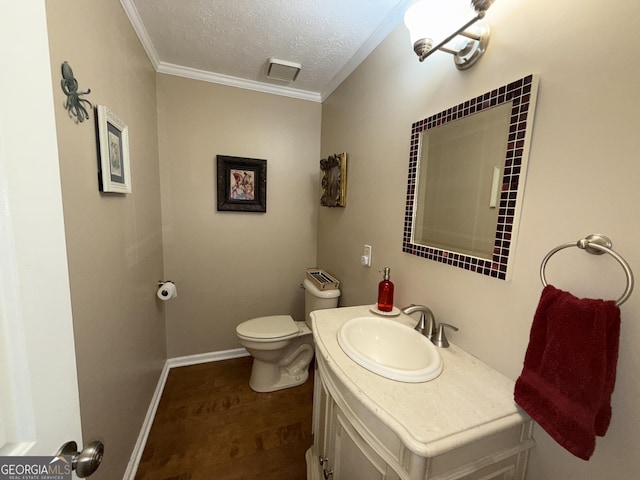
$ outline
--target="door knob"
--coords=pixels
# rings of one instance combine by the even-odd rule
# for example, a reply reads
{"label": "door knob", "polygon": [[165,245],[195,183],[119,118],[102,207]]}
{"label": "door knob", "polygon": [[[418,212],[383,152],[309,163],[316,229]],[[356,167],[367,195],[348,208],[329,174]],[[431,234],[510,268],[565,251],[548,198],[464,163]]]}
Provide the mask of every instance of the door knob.
{"label": "door knob", "polygon": [[102,461],[104,452],[104,446],[102,442],[98,441],[92,441],[78,453],[76,441],[69,441],[63,445],[55,456],[70,456],[72,459],[72,469],[76,471],[76,475],[80,478],[85,478],[93,474],[98,468]]}

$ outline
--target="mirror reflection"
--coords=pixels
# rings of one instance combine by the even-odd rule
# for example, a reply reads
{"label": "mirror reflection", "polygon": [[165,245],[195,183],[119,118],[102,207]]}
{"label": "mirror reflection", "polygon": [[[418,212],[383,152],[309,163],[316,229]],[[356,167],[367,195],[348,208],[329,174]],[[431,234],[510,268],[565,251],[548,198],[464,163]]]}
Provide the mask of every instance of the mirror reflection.
{"label": "mirror reflection", "polygon": [[498,213],[497,203],[499,192],[498,186],[505,164],[504,152],[507,141],[512,101],[452,122],[435,129],[425,131],[421,134],[417,184],[418,198],[414,220],[413,239],[416,244],[437,247],[488,259],[492,258]]}
{"label": "mirror reflection", "polygon": [[530,75],[413,124],[412,130],[403,251],[420,256],[502,279],[508,279],[510,255],[515,247],[515,236],[526,167],[526,160],[537,87],[537,78]]}

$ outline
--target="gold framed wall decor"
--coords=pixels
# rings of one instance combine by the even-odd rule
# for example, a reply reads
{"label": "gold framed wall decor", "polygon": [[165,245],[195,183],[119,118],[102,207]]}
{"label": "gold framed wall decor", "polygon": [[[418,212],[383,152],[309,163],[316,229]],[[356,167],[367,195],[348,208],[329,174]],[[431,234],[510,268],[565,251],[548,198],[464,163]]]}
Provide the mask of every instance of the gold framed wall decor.
{"label": "gold framed wall decor", "polygon": [[321,205],[327,207],[346,207],[346,201],[347,167],[347,153],[333,154],[327,158],[320,161],[321,170],[323,174],[322,179],[322,190]]}

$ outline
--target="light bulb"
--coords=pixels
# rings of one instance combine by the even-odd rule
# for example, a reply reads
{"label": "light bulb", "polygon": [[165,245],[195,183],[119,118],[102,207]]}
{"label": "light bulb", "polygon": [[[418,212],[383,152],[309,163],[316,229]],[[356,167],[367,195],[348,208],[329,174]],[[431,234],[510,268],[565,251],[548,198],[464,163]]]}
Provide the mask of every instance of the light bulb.
{"label": "light bulb", "polygon": [[[409,7],[405,13],[404,22],[410,33],[411,46],[421,39],[431,39],[434,45],[439,43],[457,30],[462,25],[477,15],[469,0],[420,0]],[[466,43],[464,39],[455,39],[448,43],[448,47],[453,48],[460,46],[464,47]]]}

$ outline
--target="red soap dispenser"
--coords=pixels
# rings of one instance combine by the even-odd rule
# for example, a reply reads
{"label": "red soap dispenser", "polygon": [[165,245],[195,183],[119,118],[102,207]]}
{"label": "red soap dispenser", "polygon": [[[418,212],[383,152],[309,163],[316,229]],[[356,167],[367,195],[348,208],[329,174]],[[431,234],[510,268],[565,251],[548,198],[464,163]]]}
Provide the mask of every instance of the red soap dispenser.
{"label": "red soap dispenser", "polygon": [[393,308],[394,284],[390,280],[390,268],[385,266],[384,271],[383,280],[379,283],[378,296],[377,307],[379,311],[386,312],[391,312]]}

